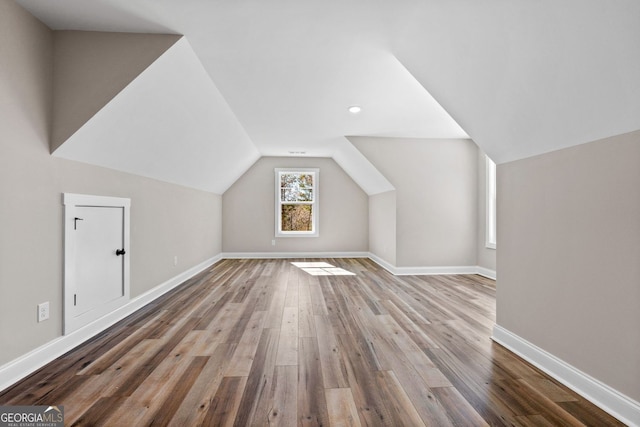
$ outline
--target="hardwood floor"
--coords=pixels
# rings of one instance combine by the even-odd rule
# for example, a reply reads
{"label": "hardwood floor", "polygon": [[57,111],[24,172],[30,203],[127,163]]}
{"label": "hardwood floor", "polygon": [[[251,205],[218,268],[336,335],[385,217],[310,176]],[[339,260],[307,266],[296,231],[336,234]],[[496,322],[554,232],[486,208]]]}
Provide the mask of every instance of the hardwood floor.
{"label": "hardwood floor", "polygon": [[356,275],[312,275],[291,264],[291,260],[224,260],[121,322],[0,394],[0,405],[64,405],[66,425],[99,425],[246,426],[250,425],[399,426],[456,426],[507,425],[524,426],[623,425],[489,339],[495,320],[495,289],[493,281],[477,276],[392,276],[367,259],[327,259],[306,261],[331,263]]}

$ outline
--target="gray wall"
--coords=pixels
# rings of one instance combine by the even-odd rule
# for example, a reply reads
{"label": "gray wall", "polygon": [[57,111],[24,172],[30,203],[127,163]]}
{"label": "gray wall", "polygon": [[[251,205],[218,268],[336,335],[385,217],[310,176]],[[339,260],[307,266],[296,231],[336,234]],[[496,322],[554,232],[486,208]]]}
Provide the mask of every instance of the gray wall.
{"label": "gray wall", "polygon": [[[222,239],[224,252],[290,252],[294,251],[311,252],[366,252],[368,248],[368,196],[332,159],[322,158],[262,157],[223,194],[223,235]],[[320,235],[316,237],[297,237],[275,238],[275,179],[274,168],[311,167],[320,168],[319,195],[320,210],[319,229]],[[270,243],[275,239],[275,247]]]}
{"label": "gray wall", "polygon": [[367,158],[396,188],[396,267],[463,266],[476,266],[476,261],[478,147],[469,139],[430,140],[367,137],[349,137],[351,141]]}
{"label": "gray wall", "polygon": [[499,277],[497,289],[497,323],[501,326],[639,402],[640,400],[640,132],[631,133],[498,166],[498,255]]}
{"label": "gray wall", "polygon": [[477,265],[496,272],[496,255],[497,249],[486,248],[486,232],[487,228],[486,223],[486,193],[487,189],[486,182],[486,165],[485,154],[482,150],[478,149],[478,173],[477,178],[478,186],[477,201],[478,199],[477,212]]}
{"label": "gray wall", "polygon": [[[135,297],[205,260],[221,253],[221,196],[56,158],[49,156],[49,134],[51,125],[53,33],[12,1],[1,1],[0,7],[0,148],[0,305],[0,366],[60,336],[62,328],[63,213],[62,192],[69,192],[131,198],[131,296]],[[36,323],[36,305],[45,301],[51,302],[51,318],[43,323]],[[180,261],[175,268],[172,258],[177,255]]]}
{"label": "gray wall", "polygon": [[396,190],[369,196],[369,251],[383,260],[394,266],[396,265],[396,249],[397,245],[396,236]]}

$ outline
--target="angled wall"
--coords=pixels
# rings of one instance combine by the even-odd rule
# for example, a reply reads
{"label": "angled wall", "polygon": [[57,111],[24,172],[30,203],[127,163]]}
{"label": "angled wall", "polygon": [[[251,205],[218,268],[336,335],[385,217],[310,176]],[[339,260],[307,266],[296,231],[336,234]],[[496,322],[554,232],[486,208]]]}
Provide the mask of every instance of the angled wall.
{"label": "angled wall", "polygon": [[53,69],[53,121],[51,143],[51,153],[62,144],[180,38],[180,35],[116,33],[77,31],[53,31],[54,56]]}

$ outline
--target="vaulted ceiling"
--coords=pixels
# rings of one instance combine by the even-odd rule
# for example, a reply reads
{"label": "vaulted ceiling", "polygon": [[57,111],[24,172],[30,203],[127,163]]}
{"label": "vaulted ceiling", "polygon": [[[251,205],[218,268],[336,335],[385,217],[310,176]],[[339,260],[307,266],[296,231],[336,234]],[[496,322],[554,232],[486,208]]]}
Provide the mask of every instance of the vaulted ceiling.
{"label": "vaulted ceiling", "polygon": [[[296,1],[148,0],[17,0],[53,30],[82,30],[54,32],[54,123],[52,150],[57,155],[222,194],[258,157],[298,155],[333,157],[368,194],[375,194],[393,187],[349,141],[349,135],[431,138],[473,138],[498,164],[640,129],[640,2],[633,0],[604,1],[600,0],[400,0],[392,2],[353,0]],[[160,34],[155,36],[136,34],[92,34],[83,31]],[[356,116],[346,109],[354,104],[363,108]]]}

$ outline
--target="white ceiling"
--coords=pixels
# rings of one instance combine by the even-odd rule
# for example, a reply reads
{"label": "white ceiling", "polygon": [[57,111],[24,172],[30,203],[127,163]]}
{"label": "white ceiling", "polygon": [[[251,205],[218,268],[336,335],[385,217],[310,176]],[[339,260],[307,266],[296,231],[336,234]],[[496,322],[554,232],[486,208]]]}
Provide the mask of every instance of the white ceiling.
{"label": "white ceiling", "polygon": [[[288,155],[290,151],[305,151],[308,156],[332,156],[370,195],[392,187],[344,136],[365,135],[428,138],[460,138],[469,135],[499,163],[509,161],[634,130],[640,129],[640,4],[637,0],[604,1],[600,0],[448,0],[398,0],[393,2],[354,0],[293,1],[151,0],[18,0],[25,7],[53,29],[65,29],[183,34],[210,79],[208,92],[217,106],[237,119],[243,131],[232,135],[247,134],[250,144],[240,135],[240,148],[221,136],[220,129],[202,124],[200,144],[213,144],[216,153],[232,150],[230,172],[224,176],[188,177],[202,184],[193,186],[222,192],[258,155]],[[130,96],[104,108],[118,111],[108,117],[125,116],[137,99],[136,105],[163,114],[162,98]],[[187,71],[168,59],[160,74],[165,78],[188,79]],[[127,128],[140,141],[159,137],[148,125]],[[117,134],[108,120],[95,125],[95,131]],[[362,105],[362,114],[355,116],[347,112],[348,105]],[[70,141],[79,151],[82,128]],[[182,134],[184,122],[164,131]],[[169,146],[157,156],[174,157]],[[141,82],[147,71],[132,83],[152,85],[154,81]],[[179,175],[200,165],[194,164],[178,170]],[[129,166],[143,175],[142,165]],[[172,47],[165,55],[177,59]],[[140,142],[140,153],[151,148]],[[197,143],[189,150],[206,150]]]}
{"label": "white ceiling", "polygon": [[509,0],[455,1],[427,1],[419,14],[408,17],[403,33],[397,32],[392,51],[480,146],[499,164],[640,129],[640,0]]}

